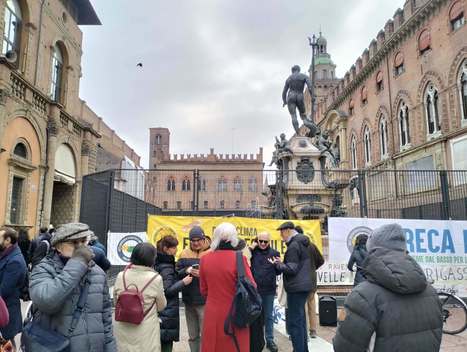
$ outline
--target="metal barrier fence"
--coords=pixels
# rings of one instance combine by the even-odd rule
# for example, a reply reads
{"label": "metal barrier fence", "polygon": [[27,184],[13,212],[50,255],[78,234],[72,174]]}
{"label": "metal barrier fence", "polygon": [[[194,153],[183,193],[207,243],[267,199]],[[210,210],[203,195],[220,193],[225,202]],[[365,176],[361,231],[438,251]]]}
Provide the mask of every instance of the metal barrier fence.
{"label": "metal barrier fence", "polygon": [[360,170],[314,171],[304,176],[301,170],[289,170],[281,174],[276,170],[237,170],[233,168],[229,170],[111,170],[83,177],[81,205],[81,221],[88,223],[102,239],[106,240],[106,232],[134,232],[146,230],[147,214],[211,216],[227,216],[232,215],[263,218],[275,217],[276,179],[282,180],[284,185],[278,189],[289,189],[289,194],[294,194],[294,199],[311,205],[325,202],[325,193],[334,194],[334,198],[327,198],[330,207],[339,207],[340,216],[355,217],[426,219],[444,219],[467,220],[467,171],[426,170]]}

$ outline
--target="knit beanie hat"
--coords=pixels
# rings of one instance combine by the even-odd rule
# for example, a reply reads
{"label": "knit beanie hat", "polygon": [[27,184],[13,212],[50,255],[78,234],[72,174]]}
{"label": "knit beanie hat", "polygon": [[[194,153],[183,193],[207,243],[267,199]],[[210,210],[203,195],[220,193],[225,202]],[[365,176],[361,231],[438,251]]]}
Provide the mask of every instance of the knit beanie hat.
{"label": "knit beanie hat", "polygon": [[370,236],[367,242],[367,248],[368,252],[377,247],[389,249],[397,251],[406,251],[406,238],[402,228],[399,224],[389,224],[380,227],[374,230]]}
{"label": "knit beanie hat", "polygon": [[195,226],[190,230],[189,234],[189,238],[190,240],[195,239],[204,239],[205,237],[205,235],[203,229],[199,226]]}

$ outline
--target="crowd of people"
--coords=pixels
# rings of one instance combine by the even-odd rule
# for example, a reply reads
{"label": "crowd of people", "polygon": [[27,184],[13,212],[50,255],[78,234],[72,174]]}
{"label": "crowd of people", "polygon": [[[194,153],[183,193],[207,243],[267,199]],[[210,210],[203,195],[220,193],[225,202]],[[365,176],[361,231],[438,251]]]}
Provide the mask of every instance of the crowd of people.
{"label": "crowd of people", "polygon": [[[156,245],[141,242],[133,249],[129,265],[118,274],[113,289],[113,303],[110,295],[106,272],[110,267],[105,252],[88,226],[81,223],[64,224],[56,229],[43,228],[33,241],[28,243],[28,237],[8,227],[0,228],[0,328],[2,339],[11,350],[15,350],[15,337],[21,333],[21,346],[26,352],[46,351],[48,341],[38,335],[54,337],[54,341],[62,341],[67,351],[125,352],[140,351],[172,351],[174,343],[180,341],[180,291],[183,302],[191,352],[262,351],[265,347],[272,352],[279,350],[274,338],[273,305],[278,292],[277,276],[282,274],[283,282],[281,296],[286,298],[286,326],[294,352],[308,352],[308,339],[316,337],[317,328],[315,297],[317,287],[316,270],[325,262],[318,248],[291,220],[277,228],[287,247],[283,259],[271,245],[271,234],[263,231],[249,244],[240,239],[235,226],[227,222],[215,227],[212,240],[197,225],[189,231],[189,245],[175,258],[179,244],[176,237],[169,235],[159,239]],[[422,269],[407,253],[405,237],[399,225],[393,224],[375,230],[371,236],[358,238],[349,263],[349,270],[356,268],[355,287],[346,300],[346,318],[339,326],[333,342],[335,352],[439,351],[442,331],[441,307],[435,291],[427,281]],[[237,253],[241,251],[245,275],[261,298],[261,314],[247,327],[234,326],[233,335],[227,334],[225,325],[238,289]],[[23,322],[20,299],[31,300],[32,304],[27,322]]]}

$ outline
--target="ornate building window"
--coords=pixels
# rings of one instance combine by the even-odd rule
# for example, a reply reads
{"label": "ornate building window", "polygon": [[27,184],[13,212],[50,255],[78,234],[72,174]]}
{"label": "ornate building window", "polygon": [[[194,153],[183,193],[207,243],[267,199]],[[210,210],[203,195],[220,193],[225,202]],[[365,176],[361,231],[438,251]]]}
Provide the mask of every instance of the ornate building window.
{"label": "ornate building window", "polygon": [[155,143],[156,145],[160,145],[161,143],[161,135],[156,135],[155,139]]}
{"label": "ornate building window", "polygon": [[163,209],[167,210],[168,208],[168,203],[169,202],[165,201],[163,203]]}
{"label": "ornate building window", "polygon": [[236,177],[234,180],[234,191],[237,192],[242,192],[242,185],[240,177]]}
{"label": "ornate building window", "polygon": [[463,64],[461,66],[458,83],[459,87],[460,98],[461,108],[461,114],[462,120],[460,120],[464,123],[467,123],[467,60],[464,60]]}
{"label": "ornate building window", "polygon": [[23,198],[25,179],[17,176],[13,176],[11,192],[10,220],[10,224],[22,224],[22,218],[23,214],[22,210],[23,206],[22,202]]}
{"label": "ornate building window", "polygon": [[395,57],[394,64],[394,74],[396,77],[399,76],[405,72],[404,61],[404,55],[401,53],[403,52],[398,52]]}
{"label": "ornate building window", "polygon": [[182,191],[190,191],[191,189],[191,187],[190,180],[186,178],[182,181]]}
{"label": "ornate building window", "polygon": [[380,117],[379,131],[380,137],[380,145],[381,159],[387,158],[388,154],[388,131],[386,118],[382,115]]}
{"label": "ornate building window", "polygon": [[207,189],[207,180],[203,178],[200,177],[199,181],[198,179],[199,191],[205,192]]}
{"label": "ornate building window", "polygon": [[220,209],[225,209],[225,202],[226,201],[222,200],[220,202]]}
{"label": "ornate building window", "polygon": [[56,102],[60,102],[61,96],[62,81],[64,60],[62,51],[58,45],[59,44],[55,44],[53,49],[52,62],[52,70],[50,92],[50,96],[52,100]]}
{"label": "ornate building window", "polygon": [[366,86],[363,86],[361,90],[361,101],[363,105],[366,105],[368,102],[368,92]]}
{"label": "ornate building window", "polygon": [[16,51],[16,53],[19,57],[20,40],[21,36],[21,32],[22,16],[21,9],[17,0],[7,0],[6,3],[4,19],[4,30],[2,50],[3,55],[10,51]]}
{"label": "ornate building window", "polygon": [[460,28],[465,24],[464,11],[464,6],[462,2],[460,1],[456,1],[451,7],[449,14],[450,18],[451,29],[454,31]]}
{"label": "ornate building window", "polygon": [[182,208],[182,202],[180,201],[178,201],[176,202],[177,210],[181,210]]}
{"label": "ornate building window", "polygon": [[227,182],[224,177],[222,177],[218,180],[217,187],[217,191],[220,192],[227,192]]}
{"label": "ornate building window", "polygon": [[13,154],[24,159],[28,159],[28,150],[25,144],[20,142],[18,143],[17,143],[14,149]]}
{"label": "ornate building window", "polygon": [[419,37],[418,42],[419,51],[420,55],[424,55],[423,54],[431,49],[431,35],[429,30],[428,29],[424,29],[421,33]]}
{"label": "ornate building window", "polygon": [[380,71],[379,71],[376,76],[376,88],[377,92],[381,92],[384,88],[383,81],[383,73]]}
{"label": "ornate building window", "polygon": [[257,190],[257,185],[256,178],[254,177],[250,177],[249,180],[249,191],[252,192],[256,192]]}
{"label": "ornate building window", "polygon": [[439,100],[438,91],[436,87],[430,82],[427,87],[425,94],[425,108],[427,124],[427,131],[430,136],[435,134],[441,131],[441,128],[439,112]]}
{"label": "ornate building window", "polygon": [[357,161],[357,143],[355,135],[353,136],[352,136],[350,149],[351,153],[351,163],[352,169],[357,169],[358,166]]}
{"label": "ornate building window", "polygon": [[363,142],[364,146],[364,151],[365,165],[367,166],[371,164],[371,135],[370,130],[368,126],[366,126],[364,130]]}
{"label": "ornate building window", "polygon": [[203,204],[204,209],[208,209],[208,201],[204,201]]}
{"label": "ornate building window", "polygon": [[354,110],[354,102],[352,98],[349,103],[349,115],[352,116],[353,116]]}
{"label": "ornate building window", "polygon": [[256,200],[252,200],[251,203],[251,208],[253,209],[257,209],[257,204]]}
{"label": "ornate building window", "polygon": [[406,145],[407,147],[410,143],[410,139],[409,118],[409,111],[408,107],[404,101],[402,101],[399,108],[398,113],[398,119],[400,138],[400,144],[402,150]]}
{"label": "ornate building window", "polygon": [[235,209],[240,209],[240,202],[238,199],[235,203]]}
{"label": "ornate building window", "polygon": [[172,177],[170,177],[167,182],[167,191],[175,191],[176,189],[175,183],[175,179]]}

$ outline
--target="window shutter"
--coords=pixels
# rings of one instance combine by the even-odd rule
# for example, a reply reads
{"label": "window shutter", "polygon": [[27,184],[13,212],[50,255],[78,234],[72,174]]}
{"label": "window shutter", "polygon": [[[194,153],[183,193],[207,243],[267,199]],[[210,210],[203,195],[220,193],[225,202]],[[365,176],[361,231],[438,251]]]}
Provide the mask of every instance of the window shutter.
{"label": "window shutter", "polygon": [[450,17],[450,21],[453,21],[460,17],[464,11],[464,7],[461,1],[456,1],[452,6],[449,15]]}
{"label": "window shutter", "polygon": [[381,71],[379,71],[376,77],[376,81],[377,83],[381,83],[383,80],[383,75]]}
{"label": "window shutter", "polygon": [[431,35],[429,31],[430,30],[424,29],[420,35],[419,40],[419,50],[422,52],[430,48],[431,44]]}
{"label": "window shutter", "polygon": [[398,52],[395,58],[395,60],[394,64],[396,68],[402,66],[404,62],[404,57],[402,53],[403,52]]}

